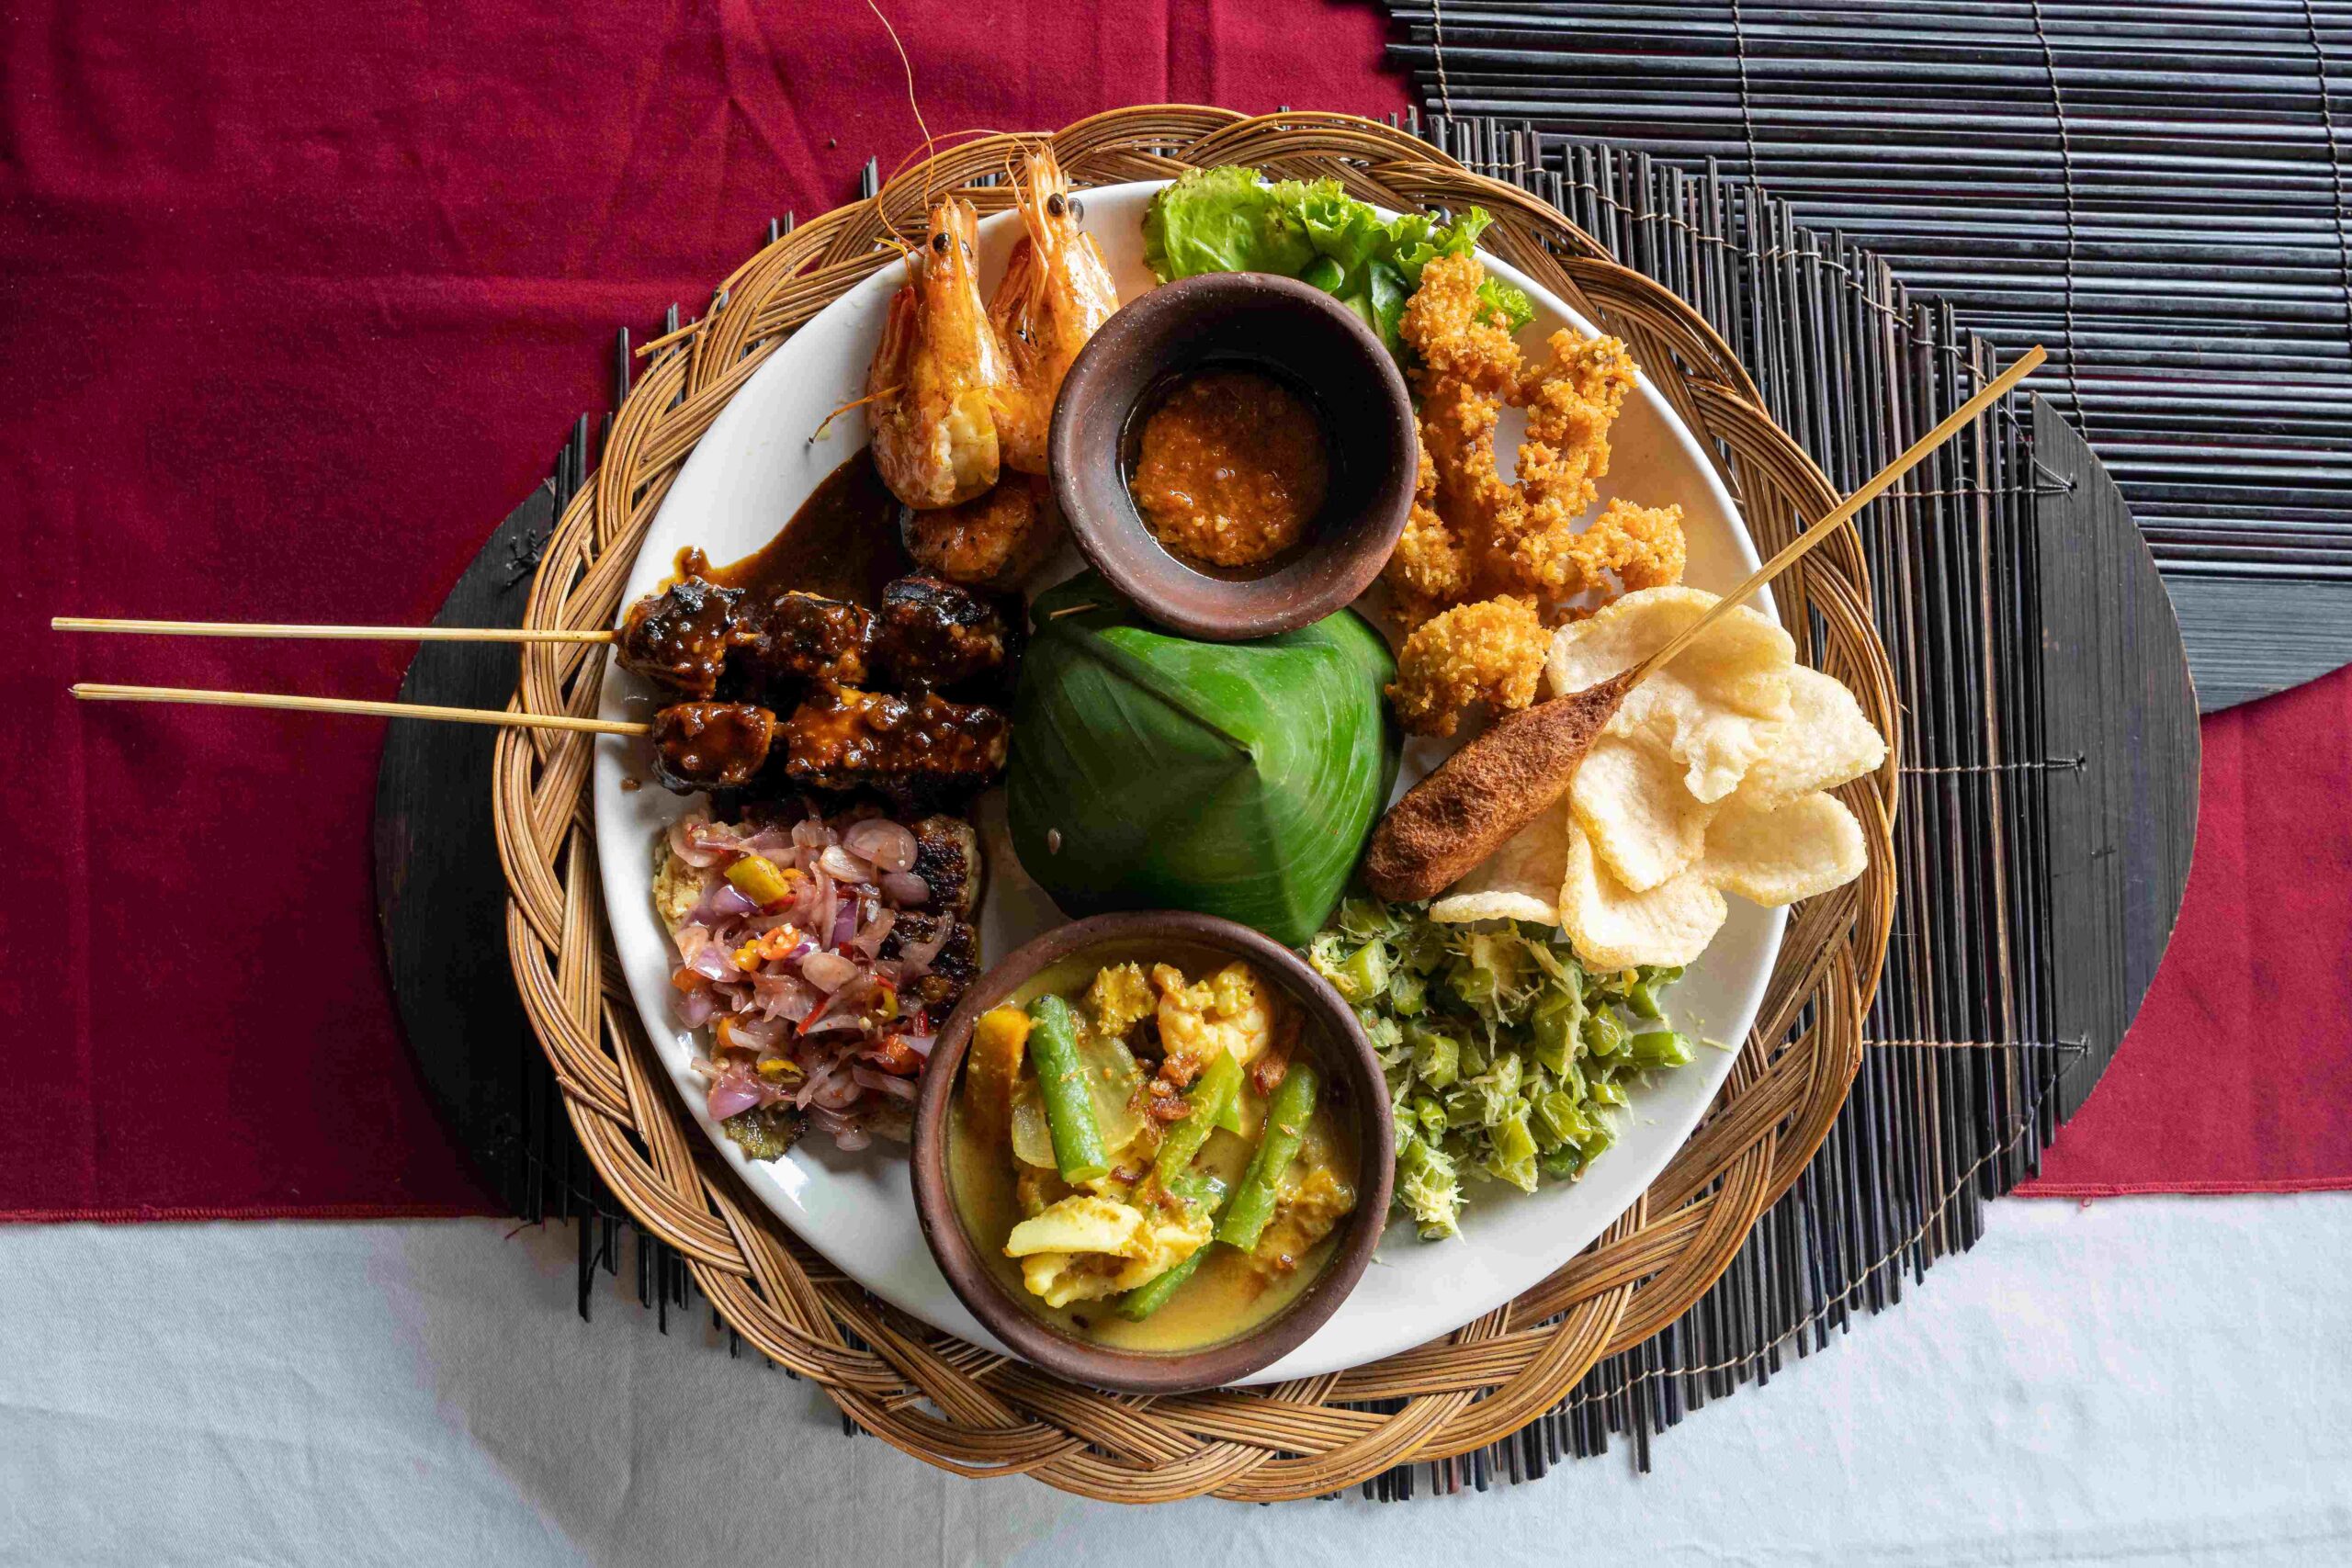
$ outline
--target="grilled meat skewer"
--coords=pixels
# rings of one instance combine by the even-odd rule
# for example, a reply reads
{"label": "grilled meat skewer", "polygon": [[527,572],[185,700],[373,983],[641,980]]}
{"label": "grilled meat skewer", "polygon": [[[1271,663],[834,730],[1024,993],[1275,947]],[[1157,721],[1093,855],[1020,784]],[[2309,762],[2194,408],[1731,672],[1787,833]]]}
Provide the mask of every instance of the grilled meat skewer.
{"label": "grilled meat skewer", "polygon": [[954,703],[929,693],[915,698],[830,686],[821,688],[781,726],[787,746],[783,773],[795,784],[823,789],[873,788],[904,799],[973,792],[1001,777],[1007,758],[1010,721],[1001,711],[985,705]]}
{"label": "grilled meat skewer", "polygon": [[737,623],[737,661],[746,675],[763,686],[792,680],[816,680],[856,687],[866,681],[875,617],[855,604],[788,590],[746,603]]}
{"label": "grilled meat skewer", "polygon": [[917,574],[901,578],[887,586],[873,633],[874,661],[888,684],[910,694],[925,691],[949,691],[983,682],[1005,685],[1019,651],[1021,620],[994,599],[942,579]]}
{"label": "grilled meat skewer", "polygon": [[694,699],[713,696],[737,638],[737,615],[741,592],[688,575],[659,593],[647,595],[632,604],[624,618],[616,644],[621,665],[660,687]]}
{"label": "grilled meat skewer", "polygon": [[869,788],[900,800],[927,800],[978,790],[1001,777],[1007,755],[1010,720],[995,707],[955,703],[928,693],[913,700],[827,684],[781,722],[766,708],[748,703],[697,702],[673,705],[656,713],[652,729],[656,778],[676,793],[745,788],[769,773],[778,740],[782,742],[781,775],[796,785],[840,792]]}

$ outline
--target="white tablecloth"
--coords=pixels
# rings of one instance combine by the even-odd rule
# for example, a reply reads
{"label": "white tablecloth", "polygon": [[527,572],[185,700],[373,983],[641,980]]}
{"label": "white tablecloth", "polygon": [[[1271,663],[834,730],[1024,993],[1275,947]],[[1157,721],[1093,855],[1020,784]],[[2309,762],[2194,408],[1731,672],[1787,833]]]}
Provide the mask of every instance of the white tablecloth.
{"label": "white tablecloth", "polygon": [[0,1560],[11,1564],[728,1564],[1129,1563],[1625,1563],[2352,1562],[2352,1195],[2295,1198],[2002,1202],[1974,1254],[1939,1265],[1905,1303],[1770,1383],[1701,1412],[1655,1445],[1656,1472],[1638,1478],[1622,1451],[1492,1493],[1383,1506],[1351,1498],[1269,1508],[1204,1502],[1144,1511],[1080,1503],[1027,1481],[968,1483],[929,1470],[866,1437],[848,1441],[815,1390],[725,1351],[701,1318],[658,1336],[620,1281],[602,1280],[593,1324],[573,1315],[571,1235],[484,1222],[0,1227]]}

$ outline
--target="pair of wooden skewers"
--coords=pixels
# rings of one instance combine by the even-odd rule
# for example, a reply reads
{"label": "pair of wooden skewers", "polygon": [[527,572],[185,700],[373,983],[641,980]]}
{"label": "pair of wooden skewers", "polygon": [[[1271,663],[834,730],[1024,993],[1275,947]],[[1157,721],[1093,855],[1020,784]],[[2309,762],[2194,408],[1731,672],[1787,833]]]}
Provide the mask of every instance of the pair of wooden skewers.
{"label": "pair of wooden skewers", "polygon": [[[1582,731],[1563,779],[1590,740],[1607,716],[1629,690],[1690,646],[1708,626],[1788,569],[2020,382],[2047,358],[2043,347],[2034,346],[1634,670],[1584,693],[1571,694],[1514,718],[1526,719],[1551,709],[1555,726],[1566,704],[1581,706],[1577,723],[1561,726],[1564,742]],[[279,694],[77,682],[71,694],[81,700],[176,703],[423,719],[630,736],[650,734],[650,724],[556,715]],[[616,634],[612,630],[421,627],[109,619],[60,616],[51,623],[56,630],[187,636],[360,640],[460,641],[521,643],[610,643]]]}
{"label": "pair of wooden skewers", "polygon": [[[647,735],[652,727],[643,722],[397,702],[206,689],[79,682],[68,688],[74,698],[91,701],[154,702],[409,718],[628,736]],[[610,629],[584,630],[178,621],[53,616],[51,628],[62,631],[197,637],[331,640],[403,640],[425,642],[609,644],[617,635]]]}

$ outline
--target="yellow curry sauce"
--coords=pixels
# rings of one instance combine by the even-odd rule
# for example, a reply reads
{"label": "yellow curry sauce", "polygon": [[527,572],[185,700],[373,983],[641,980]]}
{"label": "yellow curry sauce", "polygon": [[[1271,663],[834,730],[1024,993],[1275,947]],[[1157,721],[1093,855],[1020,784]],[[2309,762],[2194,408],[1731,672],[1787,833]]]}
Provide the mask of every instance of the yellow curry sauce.
{"label": "yellow curry sauce", "polygon": [[1329,479],[1329,462],[1319,419],[1306,400],[1270,376],[1250,370],[1223,369],[1197,373],[1178,383],[1146,419],[1129,486],[1147,525],[1164,546],[1180,555],[1225,568],[1261,565],[1297,545],[1324,503]]}
{"label": "yellow curry sauce", "polygon": [[[1035,1293],[1022,1259],[1007,1256],[1004,1244],[1016,1226],[1058,1200],[1102,1194],[1146,1210],[1173,1210],[1151,1168],[1170,1125],[1150,1114],[1160,1030],[1158,1005],[1121,1033],[1105,1030],[1097,976],[1126,968],[1094,953],[1050,966],[1004,1005],[1023,1010],[1046,994],[1065,998],[1081,1024],[1080,1042],[1090,1071],[1108,1083],[1120,1080],[1128,1041],[1136,1046],[1130,1117],[1105,1116],[1112,1175],[1073,1190],[1050,1165],[1029,1164],[1019,1151],[1023,1133],[999,1128],[978,1109],[969,1057],[950,1122],[947,1155],[948,1181],[963,1224],[1007,1292],[1067,1333],[1115,1349],[1173,1352],[1202,1348],[1243,1335],[1281,1313],[1310,1285],[1331,1258],[1353,1199],[1361,1161],[1352,1126],[1309,1032],[1295,1029],[1291,1005],[1261,976],[1250,975],[1288,1024],[1292,1060],[1316,1061],[1327,1088],[1305,1127],[1298,1153],[1283,1175],[1273,1218],[1250,1251],[1211,1240],[1182,1286],[1140,1322],[1120,1315],[1125,1291],[1051,1305]],[[1238,1128],[1211,1132],[1186,1173],[1217,1178],[1229,1194],[1242,1186],[1264,1132],[1269,1098],[1246,1070],[1238,1100]],[[1146,975],[1166,966],[1188,981],[1175,998],[1202,999],[1233,960],[1207,952],[1176,954],[1162,951],[1128,961]],[[1023,1059],[1019,1094],[1035,1096],[1035,1062]],[[1211,1005],[1199,1010],[1209,1032],[1227,1024]],[[1043,1132],[1028,1131],[1029,1156],[1050,1159],[1035,1145]],[[1171,1012],[1171,1032],[1193,1032],[1190,1021]]]}

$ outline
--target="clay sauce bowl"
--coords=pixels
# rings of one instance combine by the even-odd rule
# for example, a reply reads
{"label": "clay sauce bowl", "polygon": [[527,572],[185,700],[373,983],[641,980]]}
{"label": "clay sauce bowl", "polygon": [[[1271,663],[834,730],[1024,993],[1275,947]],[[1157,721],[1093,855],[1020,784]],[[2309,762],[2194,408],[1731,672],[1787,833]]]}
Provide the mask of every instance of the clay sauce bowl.
{"label": "clay sauce bowl", "polygon": [[[1312,623],[1347,606],[1373,584],[1395,547],[1409,513],[1418,466],[1417,431],[1409,394],[1394,358],[1355,311],[1312,286],[1272,274],[1206,274],[1165,284],[1114,314],[1075,359],[1058,395],[1050,431],[1048,457],[1054,492],[1080,552],[1139,612],[1177,633],[1206,640],[1236,641],[1270,636]],[[1131,495],[1124,462],[1131,425],[1170,382],[1188,372],[1209,367],[1262,370],[1303,391],[1321,415],[1330,477],[1325,503],[1301,545],[1255,575],[1223,574],[1193,567],[1161,545],[1145,524]]]}
{"label": "clay sauce bowl", "polygon": [[[1394,1135],[1388,1093],[1378,1060],[1349,1006],[1295,953],[1255,931],[1221,918],[1187,912],[1148,911],[1102,915],[1057,927],[1018,949],[978,978],[939,1032],[920,1082],[910,1163],[917,1212],[925,1241],[955,1293],[992,1335],[1023,1359],[1059,1376],[1116,1392],[1165,1394],[1222,1386],[1263,1369],[1295,1348],[1326,1322],[1360,1279],[1380,1239],[1391,1199],[1394,1173]],[[947,1144],[953,1102],[976,1021],[1052,964],[1101,949],[1108,959],[1139,956],[1155,946],[1212,951],[1247,961],[1301,1009],[1319,1043],[1317,1063],[1345,1086],[1361,1154],[1356,1208],[1342,1223],[1336,1246],[1319,1276],[1282,1313],[1242,1336],[1189,1351],[1139,1352],[1100,1346],[1069,1336],[990,1269],[980,1241],[967,1230],[950,1189]]]}

